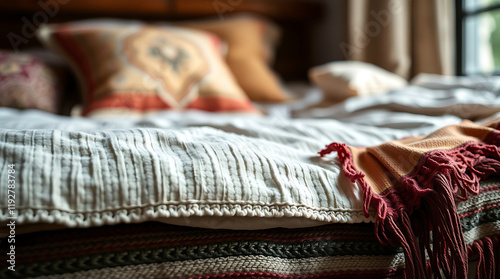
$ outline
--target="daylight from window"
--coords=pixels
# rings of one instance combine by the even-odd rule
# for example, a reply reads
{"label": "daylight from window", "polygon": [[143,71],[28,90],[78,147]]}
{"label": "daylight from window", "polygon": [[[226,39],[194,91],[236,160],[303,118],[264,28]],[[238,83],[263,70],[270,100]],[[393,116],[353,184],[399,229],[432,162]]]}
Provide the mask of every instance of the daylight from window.
{"label": "daylight from window", "polygon": [[500,0],[468,0],[464,2],[464,11],[467,15],[464,22],[465,54],[465,74],[485,74],[500,73]]}

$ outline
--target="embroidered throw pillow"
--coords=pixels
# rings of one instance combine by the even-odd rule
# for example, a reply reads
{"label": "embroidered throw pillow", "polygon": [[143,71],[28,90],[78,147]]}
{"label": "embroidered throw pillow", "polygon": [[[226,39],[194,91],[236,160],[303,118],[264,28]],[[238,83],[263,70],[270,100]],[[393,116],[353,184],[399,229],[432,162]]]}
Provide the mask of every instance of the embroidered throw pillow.
{"label": "embroidered throw pillow", "polygon": [[0,106],[24,109],[37,109],[47,111],[53,113],[58,113],[62,94],[62,90],[64,90],[64,81],[62,69],[57,63],[52,56],[32,53],[16,53],[4,50],[0,50]]}
{"label": "embroidered throw pillow", "polygon": [[217,112],[245,112],[254,113],[255,109],[236,82],[221,57],[221,42],[217,37],[209,33],[176,27],[147,25],[137,21],[101,20],[90,20],[56,25],[44,25],[39,31],[39,37],[49,46],[64,54],[72,66],[83,87],[84,102],[83,115],[88,116],[141,115],[146,113],[169,109],[177,110],[194,109]]}
{"label": "embroidered throw pillow", "polygon": [[274,49],[277,43],[280,33],[278,27],[266,20],[255,16],[244,15],[227,18],[223,21],[215,20],[193,21],[180,23],[181,26],[189,27],[214,33],[228,44],[228,53],[226,59],[227,63],[240,85],[251,100],[265,102],[283,102],[287,100],[287,96],[286,92],[281,85],[279,78],[268,65],[274,60]]}

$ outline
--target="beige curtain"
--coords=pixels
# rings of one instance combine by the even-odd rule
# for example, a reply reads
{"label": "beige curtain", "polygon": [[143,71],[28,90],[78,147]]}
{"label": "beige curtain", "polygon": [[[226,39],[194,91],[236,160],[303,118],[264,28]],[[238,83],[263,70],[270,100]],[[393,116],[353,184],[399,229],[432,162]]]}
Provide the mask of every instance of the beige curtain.
{"label": "beige curtain", "polygon": [[341,48],[347,60],[357,60],[372,63],[408,79],[421,72],[450,75],[454,74],[455,43],[454,16],[454,0],[347,0],[347,41],[341,44]]}

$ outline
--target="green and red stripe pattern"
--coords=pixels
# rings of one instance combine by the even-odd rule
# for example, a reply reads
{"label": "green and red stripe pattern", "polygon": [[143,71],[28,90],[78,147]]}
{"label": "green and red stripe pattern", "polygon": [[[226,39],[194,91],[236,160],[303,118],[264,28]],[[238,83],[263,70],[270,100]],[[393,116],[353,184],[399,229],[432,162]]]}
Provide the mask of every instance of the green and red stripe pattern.
{"label": "green and red stripe pattern", "polygon": [[[401,249],[380,244],[374,234],[374,224],[331,224],[318,227],[297,229],[275,229],[251,231],[216,230],[176,226],[160,223],[149,222],[140,224],[125,224],[84,229],[71,229],[41,232],[16,236],[16,272],[6,270],[6,259],[2,259],[0,278],[19,278],[45,276],[52,278],[155,278],[196,278],[203,279],[230,278],[343,278],[361,277],[366,278],[401,278],[405,260]],[[477,244],[487,238],[489,245],[497,245],[500,237],[500,181],[486,181],[481,184],[480,193],[457,205],[463,232],[471,254],[480,251]],[[489,255],[494,259],[486,259],[483,255],[475,258],[482,263],[499,267],[498,255]],[[7,243],[2,239],[2,250],[5,251]]]}

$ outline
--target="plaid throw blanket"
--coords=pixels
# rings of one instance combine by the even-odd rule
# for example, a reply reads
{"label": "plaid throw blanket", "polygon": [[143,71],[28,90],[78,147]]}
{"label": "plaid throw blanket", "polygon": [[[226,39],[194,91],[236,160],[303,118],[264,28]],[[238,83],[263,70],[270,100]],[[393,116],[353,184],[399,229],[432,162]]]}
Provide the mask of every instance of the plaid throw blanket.
{"label": "plaid throw blanket", "polygon": [[[465,121],[459,125],[445,127],[425,137],[411,138],[404,139],[366,148],[349,147],[344,144],[332,143],[319,153],[322,157],[332,152],[337,152],[345,174],[350,180],[359,184],[364,191],[364,207],[366,215],[370,206],[376,210],[377,220],[375,226],[375,233],[381,243],[404,248],[406,267],[405,273],[407,278],[427,278],[433,276],[440,278],[442,274],[447,278],[467,278],[467,265],[470,252],[466,247],[456,208],[456,201],[468,199],[469,193],[477,194],[479,190],[479,182],[489,176],[497,173],[500,169],[500,139],[499,122],[484,126]],[[490,278],[495,278],[495,269],[499,268],[500,246],[497,239],[484,239],[478,246],[480,261],[477,274]]]}

